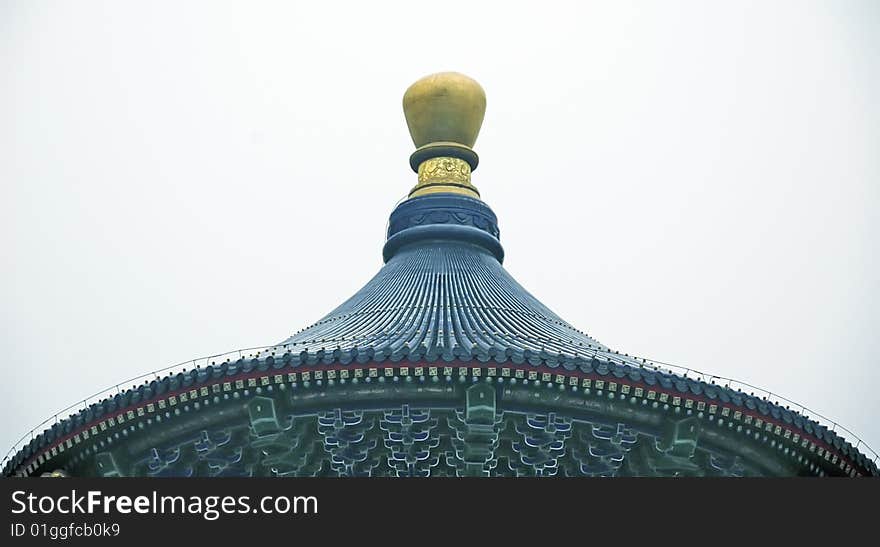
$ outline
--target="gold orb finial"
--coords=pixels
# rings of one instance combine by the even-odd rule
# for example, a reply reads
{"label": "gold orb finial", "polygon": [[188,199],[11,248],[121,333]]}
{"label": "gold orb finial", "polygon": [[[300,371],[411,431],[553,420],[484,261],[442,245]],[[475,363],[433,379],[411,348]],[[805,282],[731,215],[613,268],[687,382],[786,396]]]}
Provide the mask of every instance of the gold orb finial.
{"label": "gold orb finial", "polygon": [[457,72],[442,72],[423,77],[409,87],[403,96],[403,106],[408,128],[417,149],[410,158],[411,167],[418,173],[418,184],[411,190],[409,197],[442,192],[458,193],[479,198],[479,193],[470,181],[470,174],[477,166],[479,156],[471,149],[477,138],[484,116],[486,105],[486,97],[481,85],[471,78]]}

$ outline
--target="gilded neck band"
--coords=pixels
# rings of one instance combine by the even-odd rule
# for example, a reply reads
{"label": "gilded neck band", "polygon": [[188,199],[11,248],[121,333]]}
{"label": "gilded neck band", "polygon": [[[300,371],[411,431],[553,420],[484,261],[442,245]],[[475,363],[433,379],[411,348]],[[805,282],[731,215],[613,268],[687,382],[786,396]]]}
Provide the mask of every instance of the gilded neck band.
{"label": "gilded neck band", "polygon": [[480,199],[480,195],[476,188],[471,184],[471,167],[466,161],[451,157],[434,157],[420,163],[418,169],[418,183],[409,193],[409,198],[435,193],[457,193]]}

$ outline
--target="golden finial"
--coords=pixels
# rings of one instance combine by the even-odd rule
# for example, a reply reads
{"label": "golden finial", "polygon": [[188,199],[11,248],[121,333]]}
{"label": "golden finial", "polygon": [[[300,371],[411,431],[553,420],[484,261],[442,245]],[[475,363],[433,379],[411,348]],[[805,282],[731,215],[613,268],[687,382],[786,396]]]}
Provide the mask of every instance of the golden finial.
{"label": "golden finial", "polygon": [[410,165],[418,174],[418,183],[410,192],[409,197],[442,192],[458,193],[479,199],[479,192],[471,183],[471,172],[477,168],[478,156],[472,149],[482,124],[486,106],[485,92],[476,81],[462,74],[453,72],[442,72],[423,77],[409,87],[403,96],[403,107],[409,130],[417,150],[410,156]]}

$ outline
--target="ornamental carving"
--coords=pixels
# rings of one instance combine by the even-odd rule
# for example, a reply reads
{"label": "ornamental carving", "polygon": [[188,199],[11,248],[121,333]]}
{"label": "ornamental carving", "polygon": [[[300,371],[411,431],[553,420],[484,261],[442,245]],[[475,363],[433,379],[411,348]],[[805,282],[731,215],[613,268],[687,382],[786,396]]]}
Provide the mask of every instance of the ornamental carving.
{"label": "ornamental carving", "polygon": [[437,157],[426,160],[419,165],[418,174],[418,185],[445,183],[450,183],[469,186],[471,185],[471,169],[469,164],[461,159],[449,157]]}

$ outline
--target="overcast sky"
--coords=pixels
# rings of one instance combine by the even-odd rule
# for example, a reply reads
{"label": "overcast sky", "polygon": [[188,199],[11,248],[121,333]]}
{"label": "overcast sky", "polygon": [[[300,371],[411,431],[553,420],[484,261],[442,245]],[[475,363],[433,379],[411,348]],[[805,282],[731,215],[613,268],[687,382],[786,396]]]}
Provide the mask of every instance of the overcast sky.
{"label": "overcast sky", "polygon": [[407,85],[431,71],[457,70],[480,81],[489,97],[485,122],[475,148],[482,160],[472,180],[498,215],[510,273],[561,317],[615,349],[743,380],[789,397],[846,425],[879,451],[880,266],[875,248],[880,229],[880,2],[456,2],[146,2],[50,2],[2,0],[0,4],[0,348],[2,363],[0,441],[3,451],[31,427],[82,397],[135,375],[193,358],[242,347],[273,344],[317,320],[362,286],[379,269],[387,215],[417,180],[407,164],[412,148],[400,105]]}

